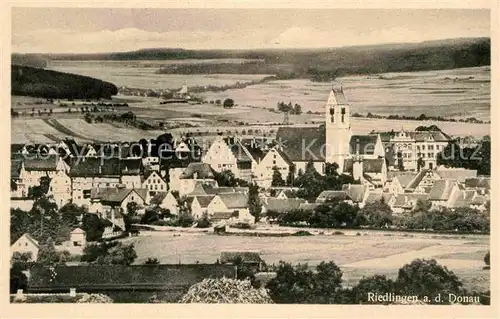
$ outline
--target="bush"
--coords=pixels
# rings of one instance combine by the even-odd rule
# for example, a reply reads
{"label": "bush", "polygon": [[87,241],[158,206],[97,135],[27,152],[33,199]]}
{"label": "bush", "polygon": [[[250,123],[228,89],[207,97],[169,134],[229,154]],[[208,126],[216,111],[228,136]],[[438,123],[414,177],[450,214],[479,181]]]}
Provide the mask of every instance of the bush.
{"label": "bush", "polygon": [[160,264],[159,260],[157,258],[153,258],[149,257],[144,263],[146,265],[156,265]]}
{"label": "bush", "polygon": [[311,233],[307,231],[301,231],[303,230],[299,231],[298,231],[293,234],[293,236],[313,236],[313,234],[311,234]]}
{"label": "bush", "polygon": [[199,228],[209,228],[211,225],[211,223],[207,215],[205,214],[199,219],[198,219],[196,227]]}
{"label": "bush", "polygon": [[415,295],[419,297],[419,300],[427,301],[422,298],[428,298],[427,302],[434,303],[441,303],[434,300],[438,295],[441,295],[443,303],[449,303],[448,294],[454,294],[459,295],[464,293],[463,285],[459,278],[451,271],[444,266],[439,265],[434,259],[428,260],[417,259],[399,269],[398,276],[395,284],[398,294],[411,296]]}

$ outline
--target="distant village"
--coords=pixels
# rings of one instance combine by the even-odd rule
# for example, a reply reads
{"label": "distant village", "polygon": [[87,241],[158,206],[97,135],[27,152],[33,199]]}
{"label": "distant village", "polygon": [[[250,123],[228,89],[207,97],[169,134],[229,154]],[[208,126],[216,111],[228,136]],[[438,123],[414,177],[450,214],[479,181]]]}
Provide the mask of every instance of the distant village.
{"label": "distant village", "polygon": [[[333,87],[325,107],[325,123],[317,127],[279,127],[275,139],[243,138],[236,136],[219,136],[205,149],[192,137],[171,138],[167,153],[160,152],[148,142],[137,153],[130,142],[110,144],[77,143],[69,138],[52,145],[11,145],[11,209],[31,210],[35,200],[31,194],[33,189],[47,183],[47,197],[60,208],[70,203],[85,207],[89,212],[109,221],[102,238],[112,238],[126,231],[124,219],[131,202],[136,204],[138,215],[144,215],[150,207],[158,206],[174,216],[187,209],[195,222],[204,217],[213,225],[256,224],[256,217],[249,207],[251,185],[257,186],[261,205],[260,222],[271,222],[264,217],[270,212],[282,214],[299,209],[310,209],[331,201],[340,201],[361,207],[374,202],[382,201],[391,207],[393,215],[412,211],[420,200],[427,200],[436,208],[454,209],[464,207],[485,211],[490,199],[491,180],[489,176],[479,176],[476,170],[438,166],[437,158],[452,139],[441,131],[406,131],[376,132],[366,135],[359,135],[351,131],[350,119],[351,113],[350,106],[341,88]],[[338,189],[326,189],[315,198],[301,198],[297,195],[302,186],[290,182],[313,168],[321,177],[328,173],[330,163],[335,163],[335,175],[348,176],[351,183],[342,184]],[[58,248],[79,254],[86,245],[84,232],[79,228],[74,228],[70,239]],[[13,252],[23,252],[39,244],[27,233],[12,245]],[[230,186],[221,184],[221,174],[227,174],[239,181]]]}

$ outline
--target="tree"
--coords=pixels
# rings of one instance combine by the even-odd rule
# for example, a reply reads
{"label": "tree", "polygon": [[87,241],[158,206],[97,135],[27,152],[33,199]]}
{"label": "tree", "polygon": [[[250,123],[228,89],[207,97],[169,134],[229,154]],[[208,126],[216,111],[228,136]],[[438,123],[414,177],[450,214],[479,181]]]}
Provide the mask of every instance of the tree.
{"label": "tree", "polygon": [[382,275],[375,275],[371,277],[363,277],[359,282],[353,289],[353,298],[352,302],[357,304],[362,303],[370,303],[367,297],[369,293],[375,293],[381,295],[387,293],[391,293],[395,292],[395,284],[393,280],[389,279]]}
{"label": "tree", "polygon": [[488,251],[484,257],[484,261],[487,267],[488,266],[489,268],[490,264],[490,252]]}
{"label": "tree", "polygon": [[134,262],[137,257],[136,250],[135,252],[134,244],[124,245],[121,243],[109,249],[106,255],[101,259],[97,261],[105,264],[111,264],[130,265]]}
{"label": "tree", "polygon": [[96,214],[89,213],[85,213],[82,218],[82,228],[86,233],[86,240],[89,241],[96,241],[102,238],[102,236],[105,227],[103,223],[100,219]]}
{"label": "tree", "polygon": [[276,272],[276,277],[269,281],[266,286],[272,299],[276,303],[319,303],[323,304],[330,303],[336,303],[337,295],[341,288],[342,278],[342,272],[336,264],[332,262],[323,262],[318,265],[315,272],[310,271],[307,264],[299,264],[294,267],[290,263],[280,262]]}
{"label": "tree", "polygon": [[160,264],[159,260],[157,258],[153,258],[149,257],[144,263],[146,265],[156,265]]}
{"label": "tree", "polygon": [[38,253],[37,263],[48,266],[52,266],[59,262],[59,257],[55,249],[55,246],[53,240],[49,237],[46,241],[40,248],[39,252]]}
{"label": "tree", "polygon": [[248,203],[249,211],[251,215],[255,217],[255,221],[257,222],[260,220],[260,216],[262,209],[262,204],[260,200],[259,193],[259,189],[258,185],[254,184],[249,185]]}
{"label": "tree", "polygon": [[205,212],[201,218],[197,220],[196,227],[199,228],[209,228],[211,225],[211,223],[209,219],[207,214]]}
{"label": "tree", "polygon": [[234,105],[234,100],[229,98],[228,98],[224,100],[223,105],[224,108],[232,108]]}
{"label": "tree", "polygon": [[440,265],[433,259],[429,260],[421,259],[417,259],[399,269],[398,276],[395,285],[398,294],[411,296],[416,295],[421,300],[426,297],[429,303],[441,303],[434,300],[440,294],[442,302],[449,303],[448,294],[454,294],[459,295],[464,292],[463,285],[459,278],[451,271],[445,267]]}
{"label": "tree", "polygon": [[389,205],[386,204],[383,198],[381,200],[372,202],[365,205],[361,210],[360,214],[362,214],[366,220],[366,224],[375,227],[383,227],[387,225],[392,225],[392,211]]}
{"label": "tree", "polygon": [[278,187],[285,186],[285,182],[282,177],[282,175],[278,167],[277,166],[273,166],[272,170],[273,170],[272,180],[271,185],[274,187]]}

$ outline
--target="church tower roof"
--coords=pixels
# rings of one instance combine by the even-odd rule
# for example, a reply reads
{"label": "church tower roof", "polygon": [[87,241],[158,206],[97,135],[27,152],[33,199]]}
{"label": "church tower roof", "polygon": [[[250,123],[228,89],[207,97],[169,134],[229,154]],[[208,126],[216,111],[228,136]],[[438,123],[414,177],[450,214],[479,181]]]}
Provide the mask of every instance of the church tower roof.
{"label": "church tower roof", "polygon": [[342,85],[340,84],[334,85],[336,84],[334,84],[331,89],[327,104],[330,105],[348,105],[348,102],[344,94]]}

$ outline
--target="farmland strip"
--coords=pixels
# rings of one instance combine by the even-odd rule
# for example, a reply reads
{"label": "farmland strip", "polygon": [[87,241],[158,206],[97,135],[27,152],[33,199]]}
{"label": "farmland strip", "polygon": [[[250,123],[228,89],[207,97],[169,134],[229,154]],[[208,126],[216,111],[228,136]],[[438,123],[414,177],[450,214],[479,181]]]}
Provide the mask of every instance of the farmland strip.
{"label": "farmland strip", "polygon": [[44,119],[45,122],[63,134],[78,138],[85,140],[88,140],[94,142],[103,142],[100,140],[92,139],[74,132],[63,125],[55,119]]}

